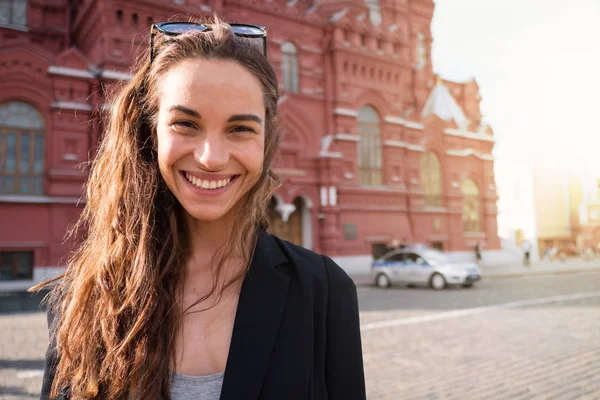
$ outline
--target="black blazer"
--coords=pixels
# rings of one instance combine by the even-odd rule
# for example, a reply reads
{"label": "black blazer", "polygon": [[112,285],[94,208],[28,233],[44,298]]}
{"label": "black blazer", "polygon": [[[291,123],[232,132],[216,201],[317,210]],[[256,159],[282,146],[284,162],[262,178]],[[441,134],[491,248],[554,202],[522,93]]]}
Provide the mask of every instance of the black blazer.
{"label": "black blazer", "polygon": [[[242,285],[224,377],[220,400],[326,400],[366,400],[356,286],[344,271],[330,259],[280,239],[265,232],[260,232],[248,275]],[[57,356],[51,344],[46,359],[41,399],[48,399]],[[49,327],[53,320],[49,314]]]}

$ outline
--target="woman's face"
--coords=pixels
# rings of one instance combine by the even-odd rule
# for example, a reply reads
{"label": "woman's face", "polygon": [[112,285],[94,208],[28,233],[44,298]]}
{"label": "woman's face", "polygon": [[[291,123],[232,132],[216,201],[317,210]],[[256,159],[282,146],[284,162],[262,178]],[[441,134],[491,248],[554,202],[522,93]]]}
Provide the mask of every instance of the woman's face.
{"label": "woman's face", "polygon": [[157,124],[158,160],[161,175],[171,191],[192,218],[202,221],[216,221],[227,215],[256,182],[260,174],[264,158],[265,128],[265,108],[261,84],[253,74],[234,61],[194,59],[184,61],[171,69],[161,81],[159,89],[159,112]]}

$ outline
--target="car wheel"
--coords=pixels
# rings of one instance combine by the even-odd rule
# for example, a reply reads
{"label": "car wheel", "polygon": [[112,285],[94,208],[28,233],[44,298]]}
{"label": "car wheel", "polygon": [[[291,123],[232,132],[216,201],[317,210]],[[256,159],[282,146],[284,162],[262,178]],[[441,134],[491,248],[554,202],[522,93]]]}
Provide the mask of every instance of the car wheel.
{"label": "car wheel", "polygon": [[471,288],[473,287],[473,283],[471,282],[469,283],[465,283],[461,285],[464,288]]}
{"label": "car wheel", "polygon": [[446,286],[446,281],[444,277],[439,273],[435,273],[431,276],[430,281],[430,286],[435,290],[441,290],[445,288]]}
{"label": "car wheel", "polygon": [[376,280],[376,285],[381,288],[386,288],[390,286],[391,284],[390,280],[389,279],[386,274],[382,273],[381,273],[377,275]]}

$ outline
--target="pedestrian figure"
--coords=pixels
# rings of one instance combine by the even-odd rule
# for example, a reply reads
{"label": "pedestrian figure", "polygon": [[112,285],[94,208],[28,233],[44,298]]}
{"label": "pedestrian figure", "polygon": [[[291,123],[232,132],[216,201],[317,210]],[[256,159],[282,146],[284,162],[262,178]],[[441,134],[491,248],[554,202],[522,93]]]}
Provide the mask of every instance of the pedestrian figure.
{"label": "pedestrian figure", "polygon": [[85,237],[69,262],[65,276],[55,279],[48,306],[50,336],[41,399],[197,399],[213,400],[258,399],[366,399],[365,390],[356,286],[334,261],[267,233],[269,200],[280,183],[272,168],[280,137],[277,127],[278,81],[266,55],[266,30],[260,26],[226,24],[216,19],[212,24],[168,22],[152,25],[148,55],[135,75],[118,94],[87,183],[87,201],[78,226],[85,228]]}
{"label": "pedestrian figure", "polygon": [[530,259],[531,243],[530,245],[529,241],[525,240],[522,244],[522,248],[524,255],[524,261],[523,259],[524,266],[530,266]]}
{"label": "pedestrian figure", "polygon": [[404,237],[400,243],[399,248],[402,249],[406,249],[407,247],[407,239],[405,238]]}
{"label": "pedestrian figure", "polygon": [[481,265],[482,260],[481,247],[481,243],[478,241],[477,241],[474,249],[475,253],[476,263],[479,265]]}

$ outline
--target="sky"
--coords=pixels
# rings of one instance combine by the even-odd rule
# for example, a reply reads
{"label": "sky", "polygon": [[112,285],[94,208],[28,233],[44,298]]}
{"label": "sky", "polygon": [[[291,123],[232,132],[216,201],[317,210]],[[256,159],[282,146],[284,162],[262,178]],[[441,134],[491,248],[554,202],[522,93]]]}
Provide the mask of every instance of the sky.
{"label": "sky", "polygon": [[581,172],[600,171],[600,0],[435,0],[435,10],[432,25],[433,40],[432,59],[434,71],[447,80],[463,81],[475,78],[479,85],[482,98],[481,109],[486,121],[490,123],[496,137],[495,155],[497,159],[524,162],[532,166],[551,167]]}

